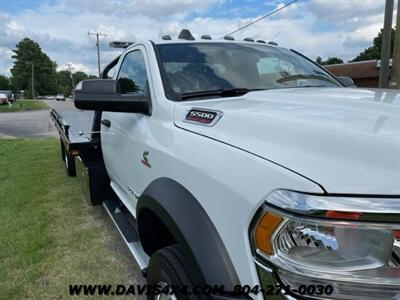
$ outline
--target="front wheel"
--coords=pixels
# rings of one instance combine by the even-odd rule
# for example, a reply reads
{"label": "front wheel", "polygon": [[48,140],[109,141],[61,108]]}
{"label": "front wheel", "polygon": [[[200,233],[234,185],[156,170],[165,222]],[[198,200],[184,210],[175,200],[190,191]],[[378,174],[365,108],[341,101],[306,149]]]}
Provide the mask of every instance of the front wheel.
{"label": "front wheel", "polygon": [[[193,277],[184,262],[184,256],[178,245],[173,245],[161,249],[151,256],[148,268],[147,279],[147,284],[150,286],[156,286],[163,291],[165,291],[167,286],[181,287],[191,293],[194,283]],[[161,293],[158,295],[149,295],[147,300],[177,300],[200,299],[197,295],[188,295],[188,293],[179,293],[179,291],[172,291],[169,293]]]}
{"label": "front wheel", "polygon": [[69,155],[67,151],[65,149],[64,152],[64,161],[67,174],[67,175],[72,177],[76,176],[75,158],[73,156]]}

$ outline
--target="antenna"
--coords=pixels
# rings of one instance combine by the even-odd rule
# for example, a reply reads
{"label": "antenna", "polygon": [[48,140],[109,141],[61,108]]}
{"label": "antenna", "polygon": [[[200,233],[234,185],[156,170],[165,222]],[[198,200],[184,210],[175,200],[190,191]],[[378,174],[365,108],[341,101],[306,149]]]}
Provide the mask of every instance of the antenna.
{"label": "antenna", "polygon": [[263,19],[268,17],[291,5],[298,1],[299,0],[293,0],[293,1],[281,7],[274,10],[275,11],[270,12],[263,16],[243,26],[232,32],[225,35],[226,36],[234,34],[241,30],[242,30],[262,20]]}

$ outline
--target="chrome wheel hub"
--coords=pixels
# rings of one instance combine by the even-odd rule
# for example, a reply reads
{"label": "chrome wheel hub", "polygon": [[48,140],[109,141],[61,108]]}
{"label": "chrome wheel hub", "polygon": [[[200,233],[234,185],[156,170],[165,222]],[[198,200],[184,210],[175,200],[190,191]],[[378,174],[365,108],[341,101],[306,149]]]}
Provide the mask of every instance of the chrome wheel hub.
{"label": "chrome wheel hub", "polygon": [[[158,295],[156,295],[155,299],[158,300],[177,300],[177,296],[172,293],[161,293]],[[163,289],[168,286],[168,284],[164,282],[160,282],[156,284],[158,285],[157,286],[161,287],[161,289]]]}

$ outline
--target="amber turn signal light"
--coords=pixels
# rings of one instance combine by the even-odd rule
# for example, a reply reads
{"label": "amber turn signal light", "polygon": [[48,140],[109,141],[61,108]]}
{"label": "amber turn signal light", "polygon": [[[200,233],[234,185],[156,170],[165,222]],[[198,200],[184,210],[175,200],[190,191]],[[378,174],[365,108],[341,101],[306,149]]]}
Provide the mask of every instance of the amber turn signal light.
{"label": "amber turn signal light", "polygon": [[283,219],[281,217],[268,212],[264,214],[258,224],[254,234],[255,244],[256,247],[261,250],[268,255],[273,255],[273,250],[271,238],[276,229]]}

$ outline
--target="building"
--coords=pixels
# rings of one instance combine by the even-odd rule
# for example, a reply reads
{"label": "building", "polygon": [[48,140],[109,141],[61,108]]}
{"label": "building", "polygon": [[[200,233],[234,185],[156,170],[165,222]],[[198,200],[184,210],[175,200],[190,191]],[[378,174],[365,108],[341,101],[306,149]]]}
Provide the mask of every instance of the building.
{"label": "building", "polygon": [[380,60],[368,60],[370,61],[352,62],[340,64],[328,65],[323,66],[330,72],[337,76],[348,76],[352,78],[354,82],[357,87],[378,87],[379,83],[380,64]]}

